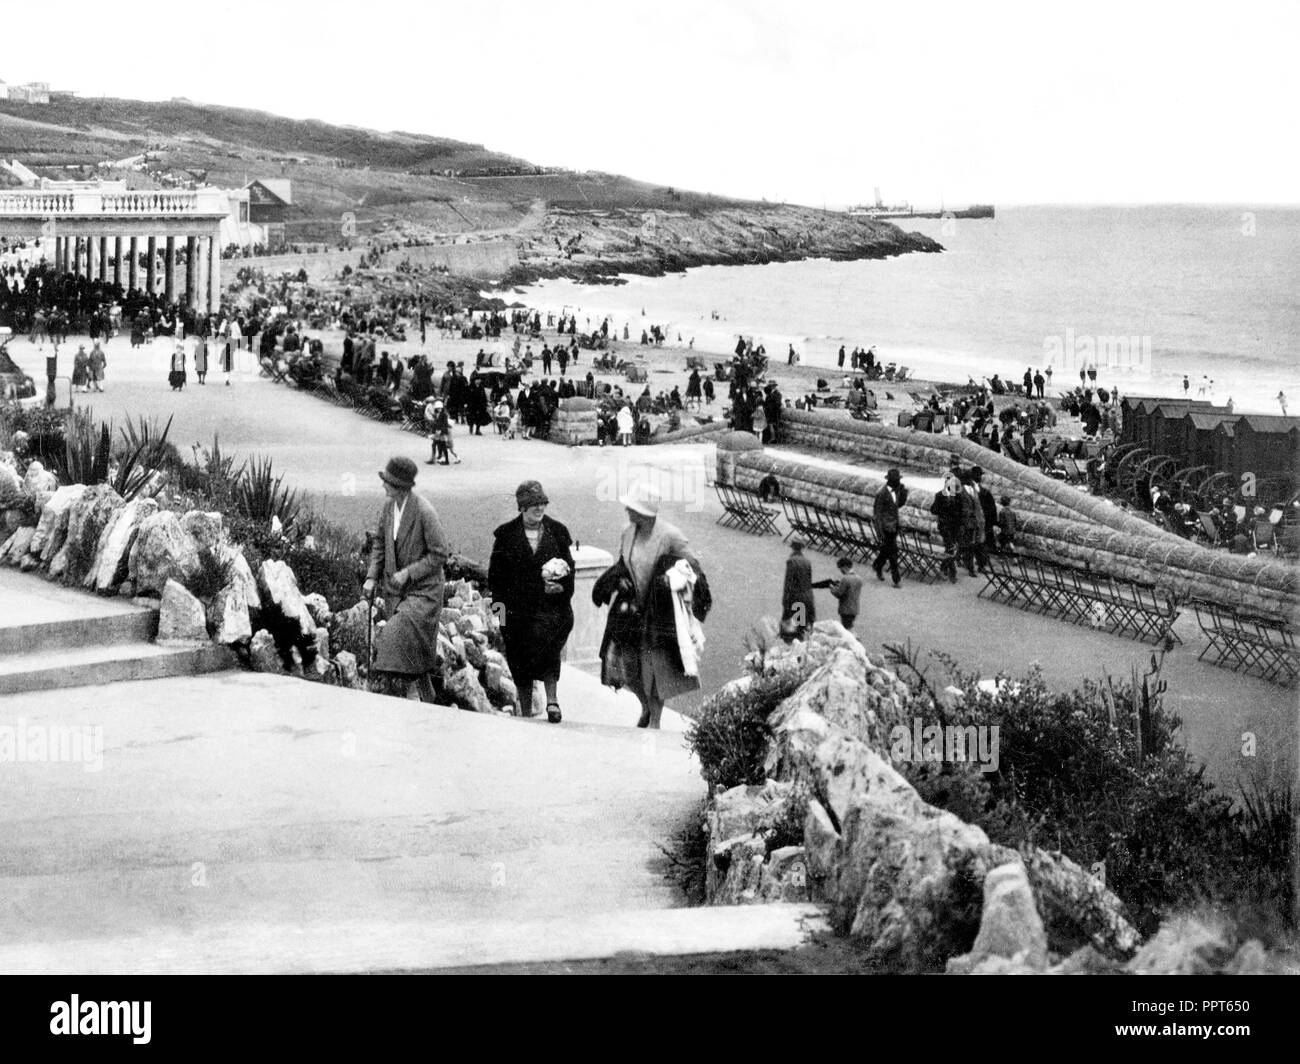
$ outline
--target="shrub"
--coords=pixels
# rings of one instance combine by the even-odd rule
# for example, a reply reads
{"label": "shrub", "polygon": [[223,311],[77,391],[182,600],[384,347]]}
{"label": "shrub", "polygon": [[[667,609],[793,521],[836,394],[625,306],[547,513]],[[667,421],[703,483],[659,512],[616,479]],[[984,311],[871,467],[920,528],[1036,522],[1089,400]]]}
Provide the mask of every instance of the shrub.
{"label": "shrub", "polygon": [[229,582],[232,564],[209,546],[204,546],[199,549],[198,555],[199,567],[195,574],[185,580],[184,585],[189,592],[204,603],[208,603]]}
{"label": "shrub", "polygon": [[283,487],[283,476],[273,477],[273,464],[271,458],[253,458],[243,466],[233,484],[233,499],[236,509],[245,516],[255,520],[270,522],[272,518],[278,518],[285,530],[292,526],[298,517],[300,508],[296,491]]}
{"label": "shrub", "polygon": [[686,732],[687,743],[700,761],[702,774],[711,790],[728,788],[742,784],[762,784],[765,778],[764,765],[772,734],[768,719],[775,708],[807,679],[809,670],[791,670],[768,677],[753,677],[748,687],[742,690],[720,691],[705,702]]}
{"label": "shrub", "polygon": [[[1108,677],[1065,693],[1049,692],[1037,667],[1015,681],[1000,676],[997,694],[978,688],[978,675],[964,673],[942,655],[935,655],[947,664],[963,697],[956,701],[932,700],[937,724],[999,726],[999,771],[982,775],[971,763],[898,764],[926,800],[982,827],[995,843],[1060,850],[1084,866],[1102,865],[1107,885],[1129,906],[1136,926],[1145,935],[1153,932],[1166,912],[1211,900],[1249,900],[1282,915],[1290,904],[1289,796],[1258,794],[1247,800],[1245,817],[1207,778],[1175,738],[1181,721],[1162,706],[1161,656],[1152,657],[1150,671],[1119,683]],[[918,669],[914,692],[921,699],[933,692]]]}

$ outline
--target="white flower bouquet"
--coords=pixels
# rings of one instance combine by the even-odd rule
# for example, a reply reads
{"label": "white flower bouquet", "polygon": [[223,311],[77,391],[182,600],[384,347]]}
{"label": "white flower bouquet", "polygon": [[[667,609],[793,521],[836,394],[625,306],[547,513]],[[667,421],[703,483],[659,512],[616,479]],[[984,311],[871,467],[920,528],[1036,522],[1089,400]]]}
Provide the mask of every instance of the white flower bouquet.
{"label": "white flower bouquet", "polygon": [[554,558],[542,565],[541,574],[546,581],[559,582],[569,575],[570,569],[569,565],[562,558]]}

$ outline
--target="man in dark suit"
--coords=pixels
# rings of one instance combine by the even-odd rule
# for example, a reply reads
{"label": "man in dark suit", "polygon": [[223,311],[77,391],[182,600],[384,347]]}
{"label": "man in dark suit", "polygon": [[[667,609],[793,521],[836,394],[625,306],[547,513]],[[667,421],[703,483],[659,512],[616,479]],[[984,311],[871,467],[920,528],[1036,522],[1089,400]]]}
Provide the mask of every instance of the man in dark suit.
{"label": "man in dark suit", "polygon": [[988,555],[998,553],[996,528],[998,521],[998,512],[996,500],[991,491],[982,484],[983,471],[981,466],[974,466],[971,470],[971,477],[977,489],[980,507],[982,512],[985,538],[985,549]]}
{"label": "man in dark suit", "polygon": [[379,517],[363,591],[367,598],[382,590],[386,623],[376,647],[372,670],[388,675],[404,696],[432,703],[435,699],[431,675],[438,667],[437,646],[438,623],[443,605],[444,563],[451,552],[433,504],[413,492],[417,468],[410,458],[395,455],[380,474],[387,499]]}
{"label": "man in dark suit", "polygon": [[887,470],[885,486],[878,491],[874,499],[873,512],[875,526],[880,546],[877,558],[873,565],[878,580],[884,581],[883,572],[885,565],[889,565],[893,584],[896,588],[902,585],[898,559],[898,536],[900,528],[899,511],[906,502],[908,494],[901,481],[900,471],[896,468]]}

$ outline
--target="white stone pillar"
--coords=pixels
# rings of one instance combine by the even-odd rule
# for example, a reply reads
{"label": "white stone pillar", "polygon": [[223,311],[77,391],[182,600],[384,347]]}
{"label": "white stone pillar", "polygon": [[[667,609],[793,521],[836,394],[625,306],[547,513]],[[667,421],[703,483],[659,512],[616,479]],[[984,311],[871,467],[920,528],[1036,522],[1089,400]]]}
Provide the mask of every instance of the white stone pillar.
{"label": "white stone pillar", "polygon": [[215,313],[219,310],[221,294],[221,270],[220,247],[218,234],[214,232],[208,239],[208,308],[210,312]]}
{"label": "white stone pillar", "polygon": [[615,560],[606,550],[583,544],[573,551],[575,562],[575,590],[571,602],[575,620],[574,628],[567,642],[564,657],[566,664],[579,667],[596,665],[599,661],[599,650],[606,623],[607,607],[596,607],[592,601],[592,588],[596,580]]}

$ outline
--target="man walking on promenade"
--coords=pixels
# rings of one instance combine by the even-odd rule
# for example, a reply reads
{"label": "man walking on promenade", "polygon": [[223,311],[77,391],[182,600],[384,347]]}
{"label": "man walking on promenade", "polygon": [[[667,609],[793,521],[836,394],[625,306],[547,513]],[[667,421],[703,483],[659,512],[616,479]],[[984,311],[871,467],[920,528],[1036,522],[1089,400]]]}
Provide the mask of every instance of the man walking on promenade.
{"label": "man walking on promenade", "polygon": [[902,585],[898,561],[899,510],[906,503],[908,492],[902,484],[900,471],[896,468],[887,470],[885,486],[878,491],[875,497],[873,509],[874,521],[880,542],[880,546],[877,558],[873,565],[878,580],[884,581],[883,572],[885,565],[889,565],[893,584],[896,588]]}
{"label": "man walking on promenade", "polygon": [[436,670],[438,622],[443,604],[444,563],[450,551],[433,504],[413,492],[417,470],[415,463],[405,456],[394,456],[380,474],[387,500],[380,515],[371,549],[369,568],[362,590],[369,601],[378,589],[382,592],[387,623],[379,637],[372,669],[387,675],[405,697],[432,703],[435,699],[431,674]]}
{"label": "man walking on promenade", "polygon": [[838,601],[838,610],[840,622],[845,629],[852,630],[860,606],[861,578],[853,570],[853,560],[846,556],[838,559],[837,566],[841,574],[838,580],[827,579],[813,584],[813,588],[826,588]]}
{"label": "man walking on promenade", "polygon": [[815,608],[810,560],[803,555],[804,541],[797,536],[790,541],[792,552],[786,564],[782,598],[782,629],[792,631],[795,638],[804,638],[808,629],[815,623]]}

